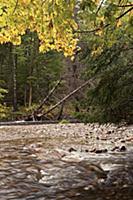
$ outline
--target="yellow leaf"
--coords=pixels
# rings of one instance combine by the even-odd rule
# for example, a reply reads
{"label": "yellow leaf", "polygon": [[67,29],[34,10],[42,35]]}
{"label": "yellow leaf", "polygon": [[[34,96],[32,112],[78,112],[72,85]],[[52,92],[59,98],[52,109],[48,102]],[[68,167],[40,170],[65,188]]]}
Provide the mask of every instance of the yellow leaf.
{"label": "yellow leaf", "polygon": [[20,3],[25,6],[26,5],[27,5],[32,1],[30,0],[19,0]]}
{"label": "yellow leaf", "polygon": [[121,20],[118,20],[116,23],[116,27],[120,27],[122,24]]}
{"label": "yellow leaf", "polygon": [[73,56],[72,55],[71,60],[74,61],[75,57]]}
{"label": "yellow leaf", "polygon": [[101,29],[97,31],[97,35],[102,36],[103,32],[103,30]]}

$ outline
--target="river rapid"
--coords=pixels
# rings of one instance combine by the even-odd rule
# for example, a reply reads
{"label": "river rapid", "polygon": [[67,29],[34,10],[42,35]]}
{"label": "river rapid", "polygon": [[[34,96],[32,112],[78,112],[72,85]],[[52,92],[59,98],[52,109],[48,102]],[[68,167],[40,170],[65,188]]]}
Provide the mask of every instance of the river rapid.
{"label": "river rapid", "polygon": [[[110,200],[114,199],[129,200],[133,200],[133,148],[131,139],[132,133],[132,128],[130,132],[127,143],[125,138],[120,137],[121,143],[111,143],[110,140],[100,140],[100,134],[95,136],[92,141],[89,136],[85,134],[86,141],[82,141],[82,137],[77,139],[72,138],[66,139],[67,135],[65,136],[59,135],[57,138],[46,135],[41,135],[37,137],[26,137],[12,138],[8,138],[0,141],[0,199],[3,200],[46,200],[105,200]],[[1,128],[1,133],[6,134],[3,130],[7,131],[7,127],[5,128]],[[17,129],[9,128],[8,126],[8,131],[11,131],[10,134]],[[19,133],[21,133],[20,127],[17,128]],[[32,131],[37,129],[32,127]],[[29,130],[27,126],[27,130]]]}

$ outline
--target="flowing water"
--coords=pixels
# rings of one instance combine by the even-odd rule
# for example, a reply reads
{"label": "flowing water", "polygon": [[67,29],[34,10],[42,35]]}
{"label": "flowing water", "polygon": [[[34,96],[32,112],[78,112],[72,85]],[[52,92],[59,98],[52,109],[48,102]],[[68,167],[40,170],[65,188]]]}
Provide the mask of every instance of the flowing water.
{"label": "flowing water", "polygon": [[[60,151],[56,149],[55,143],[50,141],[50,139],[43,138],[33,139],[28,139],[8,141],[0,143],[0,200],[45,200],[96,200],[111,199],[132,200],[133,198],[133,162],[132,149],[126,152],[109,153],[99,154],[84,152]],[[80,158],[82,161],[78,163],[77,158]],[[99,165],[100,165],[104,170],[103,172]]]}

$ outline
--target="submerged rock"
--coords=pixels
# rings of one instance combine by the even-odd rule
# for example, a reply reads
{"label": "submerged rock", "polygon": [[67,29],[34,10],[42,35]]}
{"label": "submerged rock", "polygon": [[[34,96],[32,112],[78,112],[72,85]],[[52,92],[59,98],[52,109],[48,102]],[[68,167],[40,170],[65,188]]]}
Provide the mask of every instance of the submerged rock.
{"label": "submerged rock", "polygon": [[96,174],[94,175],[98,177],[96,178],[106,178],[107,176],[106,172],[98,165],[89,163],[85,161],[81,161],[79,164],[79,165],[84,167],[88,172]]}
{"label": "submerged rock", "polygon": [[124,186],[124,187],[129,185],[133,185],[133,166],[124,166],[126,167],[122,166],[124,167],[120,167],[116,169],[112,170],[108,173],[107,178],[105,182],[105,185],[108,186]]}

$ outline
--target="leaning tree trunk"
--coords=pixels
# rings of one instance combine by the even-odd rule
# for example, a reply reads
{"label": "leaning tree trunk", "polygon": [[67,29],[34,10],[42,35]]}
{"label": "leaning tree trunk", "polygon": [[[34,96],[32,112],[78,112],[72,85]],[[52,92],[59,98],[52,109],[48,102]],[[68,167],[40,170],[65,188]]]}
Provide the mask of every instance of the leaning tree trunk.
{"label": "leaning tree trunk", "polygon": [[93,78],[87,81],[77,88],[71,92],[58,102],[54,105],[47,111],[43,113],[43,117],[44,116],[52,111],[60,105],[65,102],[71,97],[79,91],[88,85],[92,86],[93,87],[94,87],[94,83],[92,82],[96,79],[95,78],[94,76]]}
{"label": "leaning tree trunk", "polygon": [[56,84],[54,86],[50,91],[46,97],[45,97],[41,103],[36,109],[35,111],[34,109],[34,114],[42,111],[42,109],[45,104],[55,91],[57,89],[61,82],[62,78],[59,79],[61,80],[58,80]]}

